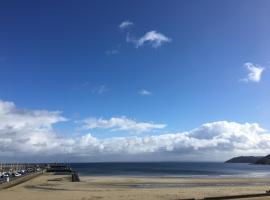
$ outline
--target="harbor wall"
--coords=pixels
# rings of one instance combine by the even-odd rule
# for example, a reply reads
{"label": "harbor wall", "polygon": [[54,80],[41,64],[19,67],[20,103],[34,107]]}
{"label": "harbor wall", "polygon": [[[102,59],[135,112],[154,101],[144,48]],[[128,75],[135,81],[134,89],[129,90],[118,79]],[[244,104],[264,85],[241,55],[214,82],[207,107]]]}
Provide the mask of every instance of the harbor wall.
{"label": "harbor wall", "polygon": [[9,188],[17,185],[27,181],[36,177],[42,174],[42,172],[36,172],[32,174],[31,174],[21,177],[14,179],[9,182],[7,182],[0,184],[0,190],[3,189]]}

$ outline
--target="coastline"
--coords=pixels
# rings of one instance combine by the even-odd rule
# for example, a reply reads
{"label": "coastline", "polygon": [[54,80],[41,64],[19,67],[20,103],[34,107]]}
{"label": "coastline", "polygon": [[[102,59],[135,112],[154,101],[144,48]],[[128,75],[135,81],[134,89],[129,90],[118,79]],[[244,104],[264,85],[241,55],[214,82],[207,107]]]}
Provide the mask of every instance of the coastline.
{"label": "coastline", "polygon": [[[197,199],[214,196],[248,194],[263,193],[270,188],[270,180],[267,178],[210,178],[189,178],[151,177],[153,178],[145,177],[96,176],[81,176],[81,182],[71,182],[69,175],[55,175],[46,173],[21,184],[0,191],[0,198],[12,200],[37,200],[35,199],[44,200],[50,199],[61,200],[92,200],[96,199],[125,200],[123,199],[133,200],[137,199],[144,200],[148,200],[160,199],[169,200],[189,198],[197,198]],[[264,198],[251,198],[254,200],[270,199],[266,197]],[[175,184],[175,188],[171,186]]]}

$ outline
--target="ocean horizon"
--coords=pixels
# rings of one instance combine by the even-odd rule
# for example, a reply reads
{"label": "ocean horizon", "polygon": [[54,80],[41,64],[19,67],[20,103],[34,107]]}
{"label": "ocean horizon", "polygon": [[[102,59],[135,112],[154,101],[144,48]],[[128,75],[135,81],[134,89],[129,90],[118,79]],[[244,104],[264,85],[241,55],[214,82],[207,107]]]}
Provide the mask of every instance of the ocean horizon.
{"label": "ocean horizon", "polygon": [[93,162],[89,163],[69,163],[70,167],[78,172],[82,176],[114,176],[151,177],[162,177],[205,178],[229,178],[234,177],[245,178],[261,178],[270,177],[270,165],[258,165],[242,163],[233,163],[211,162]]}

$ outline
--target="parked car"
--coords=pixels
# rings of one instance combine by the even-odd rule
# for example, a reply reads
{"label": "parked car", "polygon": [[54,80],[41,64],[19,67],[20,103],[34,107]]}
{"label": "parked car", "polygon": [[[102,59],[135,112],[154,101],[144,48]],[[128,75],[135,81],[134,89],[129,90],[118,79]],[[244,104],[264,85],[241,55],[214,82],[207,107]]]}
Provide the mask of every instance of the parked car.
{"label": "parked car", "polygon": [[15,175],[13,176],[17,177],[21,176],[21,174],[17,172],[13,174]]}
{"label": "parked car", "polygon": [[27,173],[26,170],[21,170],[17,172],[21,174],[21,175],[25,175]]}
{"label": "parked car", "polygon": [[11,175],[9,173],[5,172],[4,172],[2,176],[5,177],[9,177]]}
{"label": "parked car", "polygon": [[32,173],[30,172],[34,172],[34,169],[33,168],[29,168],[28,167],[27,172]]}

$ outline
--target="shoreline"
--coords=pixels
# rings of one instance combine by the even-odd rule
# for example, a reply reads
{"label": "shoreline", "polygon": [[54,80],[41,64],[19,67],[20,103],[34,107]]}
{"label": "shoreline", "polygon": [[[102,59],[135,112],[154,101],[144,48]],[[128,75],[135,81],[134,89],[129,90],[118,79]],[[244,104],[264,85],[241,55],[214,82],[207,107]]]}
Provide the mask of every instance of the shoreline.
{"label": "shoreline", "polygon": [[161,178],[159,179],[165,178],[163,179],[169,178],[174,179],[172,178],[179,179],[265,179],[269,178],[270,180],[270,173],[266,175],[255,175],[257,176],[251,175],[142,175],[144,174],[140,175],[130,174],[131,175],[123,174],[115,174],[117,175],[110,174],[106,175],[102,174],[102,175],[97,174],[89,175],[90,174],[77,173],[81,176],[79,177],[117,177],[130,178],[128,177],[137,178]]}
{"label": "shoreline", "polygon": [[[55,175],[46,173],[28,181],[7,189],[0,190],[0,195],[2,199],[17,200],[37,200],[35,199],[44,200],[50,199],[61,200],[129,200],[175,200],[191,198],[201,199],[205,197],[210,197],[236,195],[263,194],[270,189],[270,179],[266,178],[252,178],[244,179],[240,178],[214,179],[167,178],[127,177],[91,176],[81,176],[81,182],[71,182],[71,177],[68,175]],[[269,197],[260,197],[256,198],[250,198],[253,200],[260,200],[269,199]],[[138,185],[149,186],[151,187],[138,187]],[[173,185],[174,183],[177,187],[165,187]],[[185,184],[185,187],[180,187],[180,184]],[[251,183],[255,185],[247,185],[247,183]],[[191,186],[196,184],[196,187]],[[229,185],[233,183],[235,185]]]}

